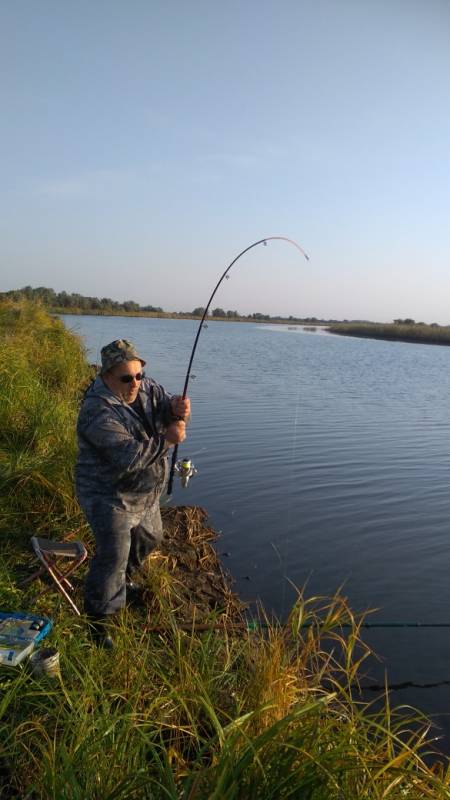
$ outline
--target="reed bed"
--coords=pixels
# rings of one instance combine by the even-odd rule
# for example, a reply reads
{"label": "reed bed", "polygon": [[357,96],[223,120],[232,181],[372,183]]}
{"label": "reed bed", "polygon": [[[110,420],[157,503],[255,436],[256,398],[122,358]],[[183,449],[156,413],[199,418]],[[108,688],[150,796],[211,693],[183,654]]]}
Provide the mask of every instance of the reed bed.
{"label": "reed bed", "polygon": [[427,344],[450,345],[450,326],[444,326],[420,324],[400,324],[396,323],[392,324],[374,323],[338,323],[327,326],[327,330],[333,333],[342,335],[360,337],[384,339],[385,340],[394,340]]}
{"label": "reed bed", "polygon": [[0,669],[0,797],[36,800],[122,800],[129,798],[177,800],[251,800],[287,798],[306,800],[360,800],[450,798],[450,780],[444,759],[433,753],[429,721],[414,709],[391,709],[388,696],[376,706],[362,703],[356,687],[371,654],[361,637],[362,617],[354,615],[343,598],[306,598],[300,593],[285,625],[267,619],[262,609],[250,624],[218,563],[204,513],[197,509],[173,509],[167,512],[167,537],[161,552],[153,557],[143,578],[148,589],[148,610],[122,612],[115,627],[116,650],[111,654],[91,646],[84,618],[76,618],[53,591],[35,600],[37,585],[18,586],[31,567],[28,545],[30,531],[91,541],[73,496],[74,425],[81,391],[90,373],[79,341],[37,307],[9,305],[0,308],[2,358],[0,407],[1,427],[0,605],[3,610],[28,610],[52,616],[55,624],[50,640],[61,653],[61,678],[36,680],[25,667]]}

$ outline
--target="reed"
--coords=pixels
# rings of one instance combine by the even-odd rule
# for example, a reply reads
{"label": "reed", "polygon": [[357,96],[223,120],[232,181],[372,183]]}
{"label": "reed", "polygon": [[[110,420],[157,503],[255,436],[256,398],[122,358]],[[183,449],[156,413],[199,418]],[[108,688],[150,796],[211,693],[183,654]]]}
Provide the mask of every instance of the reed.
{"label": "reed", "polygon": [[[262,611],[253,628],[229,624],[233,613],[226,608],[202,616],[202,630],[196,630],[196,613],[173,574],[173,554],[156,558],[147,579],[155,597],[148,612],[125,610],[116,621],[116,649],[112,655],[92,647],[83,617],[77,619],[53,592],[35,601],[36,586],[19,589],[17,581],[30,567],[26,546],[30,530],[77,534],[90,541],[73,497],[74,424],[81,390],[89,375],[80,341],[36,307],[8,305],[0,308],[2,344],[0,412],[1,428],[0,606],[5,610],[33,610],[50,615],[56,623],[50,641],[61,653],[61,679],[36,680],[24,667],[0,669],[0,796],[36,800],[121,800],[132,798],[176,800],[256,800],[262,798],[300,798],[307,800],[359,800],[450,798],[450,783],[443,759],[430,754],[429,721],[413,709],[391,709],[387,695],[379,706],[362,704],[357,682],[371,653],[361,638],[362,617],[355,616],[343,598],[306,598],[300,593],[285,626],[267,619]],[[202,529],[188,531],[194,550],[200,546]],[[165,630],[151,631],[159,622]]]}
{"label": "reed", "polygon": [[[335,800],[362,798],[442,798],[450,796],[443,767],[430,768],[424,763],[428,722],[412,710],[373,710],[354,699],[351,687],[355,679],[354,643],[358,640],[357,621],[352,643],[342,635],[339,625],[351,615],[342,599],[304,601],[301,597],[291,616],[295,634],[273,623],[268,630],[242,634],[207,632],[200,635],[180,631],[175,623],[165,635],[143,634],[144,620],[126,611],[118,623],[116,635],[118,646],[114,657],[91,648],[81,623],[59,612],[57,624],[62,673],[61,682],[37,682],[22,669],[2,675],[0,738],[3,744],[1,768],[11,787],[11,796],[60,799],[113,798],[265,798],[303,797]],[[304,621],[315,622],[314,628],[298,628],[299,605]]]}
{"label": "reed", "polygon": [[327,326],[327,330],[333,333],[342,335],[359,337],[372,338],[429,344],[450,345],[450,326],[444,326],[420,324],[403,324],[395,323],[391,324],[375,323],[358,323],[338,323]]}
{"label": "reed", "polygon": [[60,527],[80,518],[73,492],[73,468],[76,450],[75,423],[81,388],[88,380],[89,371],[80,342],[66,331],[62,323],[49,317],[40,307],[25,303],[19,304],[5,303],[0,308],[0,531],[30,528],[38,532],[55,523]]}

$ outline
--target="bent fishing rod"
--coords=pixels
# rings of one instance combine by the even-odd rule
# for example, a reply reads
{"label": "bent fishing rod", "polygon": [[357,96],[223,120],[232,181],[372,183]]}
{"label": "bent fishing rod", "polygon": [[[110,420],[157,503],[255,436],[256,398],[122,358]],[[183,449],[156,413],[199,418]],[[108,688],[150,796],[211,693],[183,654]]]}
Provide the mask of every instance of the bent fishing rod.
{"label": "bent fishing rod", "polygon": [[[284,236],[270,236],[259,240],[248,246],[238,254],[225,270],[218,281],[210,297],[199,324],[191,353],[187,371],[183,390],[182,399],[186,399],[191,372],[192,365],[201,332],[210,307],[216,293],[224,279],[227,277],[229,272],[234,265],[242,256],[255,247],[262,245],[266,246],[268,241],[281,240],[287,242],[297,248],[302,255],[309,261],[309,257],[303,249],[296,241]],[[175,445],[172,456],[171,466],[167,492],[169,496],[172,494],[173,482],[176,466],[178,450],[178,445]]]}

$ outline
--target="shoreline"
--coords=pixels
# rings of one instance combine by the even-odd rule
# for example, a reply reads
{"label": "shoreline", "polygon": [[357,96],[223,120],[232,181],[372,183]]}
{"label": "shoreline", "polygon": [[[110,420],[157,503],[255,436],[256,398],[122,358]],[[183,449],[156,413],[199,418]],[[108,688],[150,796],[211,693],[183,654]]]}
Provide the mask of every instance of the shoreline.
{"label": "shoreline", "polygon": [[[274,318],[268,320],[243,317],[230,318],[224,317],[206,317],[204,324],[219,322],[267,325],[276,325],[302,329],[311,332],[318,329],[334,335],[387,341],[433,345],[450,346],[450,326],[403,326],[380,323],[369,323],[365,324],[355,323],[310,322],[301,320],[293,320]],[[200,321],[202,317],[173,312],[111,312],[57,309],[48,312],[57,316],[85,316],[150,318]]]}
{"label": "shoreline", "polygon": [[395,341],[409,343],[445,346],[450,345],[450,326],[406,325],[375,323],[360,324],[358,323],[340,323],[327,326],[328,332],[336,335],[353,337],[358,338],[366,338],[377,339],[387,341]]}
{"label": "shoreline", "polygon": [[[73,309],[47,308],[48,314],[60,316],[88,316],[149,318],[191,320],[200,322],[202,317],[180,312],[144,312],[132,311],[128,312],[122,311],[83,310]],[[203,322],[207,324],[215,322],[269,324],[289,325],[298,326],[325,327],[331,323],[326,322],[312,322],[296,319],[292,320],[285,318],[278,318],[262,319],[244,316],[240,317],[219,317],[208,316]]]}

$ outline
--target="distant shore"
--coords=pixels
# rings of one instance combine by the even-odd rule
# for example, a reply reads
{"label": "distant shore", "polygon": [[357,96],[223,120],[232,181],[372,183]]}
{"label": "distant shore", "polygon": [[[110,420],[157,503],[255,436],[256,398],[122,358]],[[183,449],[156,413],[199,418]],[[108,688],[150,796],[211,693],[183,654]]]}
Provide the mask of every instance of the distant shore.
{"label": "distant shore", "polygon": [[[362,320],[347,320],[326,319],[314,317],[272,316],[259,312],[241,316],[238,311],[216,308],[209,313],[203,323],[205,327],[212,322],[234,322],[284,326],[293,329],[299,328],[309,332],[319,330],[342,336],[349,336],[412,343],[442,345],[450,345],[450,325],[443,326],[436,323],[417,322],[410,318],[396,319],[391,323],[381,323]],[[141,307],[132,300],[121,304],[107,298],[97,299],[76,294],[70,295],[63,291],[58,295],[51,289],[27,287],[21,290],[12,290],[6,293],[0,293],[0,302],[16,304],[33,302],[45,312],[52,316],[103,316],[189,320],[200,322],[203,318],[203,307],[197,307],[191,311],[166,311],[159,307],[153,306]],[[27,292],[33,297],[29,300]]]}
{"label": "distant shore", "polygon": [[337,335],[370,338],[392,341],[399,341],[411,343],[438,345],[450,345],[450,326],[444,326],[420,324],[401,324],[395,323],[391,324],[377,323],[338,323],[326,326],[329,332]]}
{"label": "distant shore", "polygon": [[[380,339],[413,343],[446,345],[450,344],[450,325],[442,326],[434,322],[430,324],[416,321],[410,317],[394,319],[392,323],[381,323],[358,319],[340,321],[334,318],[325,319],[314,316],[301,317],[274,315],[258,312],[243,315],[235,309],[225,309],[218,307],[209,312],[204,321],[205,328],[209,322],[218,321],[283,325],[293,329],[299,328],[311,332],[318,329],[338,335]],[[52,316],[72,315],[77,316],[103,316],[136,317],[202,321],[205,308],[198,305],[190,311],[166,311],[162,307],[148,304],[143,306],[133,300],[118,301],[110,298],[85,296],[79,293],[63,291],[57,292],[52,288],[27,286],[20,289],[13,289],[0,294],[0,303],[25,304],[33,303]]]}
{"label": "distant shore", "polygon": [[[324,329],[328,332],[336,335],[378,339],[382,340],[435,345],[450,345],[450,326],[429,325],[422,323],[416,324],[356,322],[341,322],[313,321],[306,319],[268,318],[270,319],[239,316],[234,317],[208,316],[205,320],[205,324],[216,322],[232,322],[280,325],[303,328],[310,331],[317,329]],[[52,308],[48,313],[62,315],[141,317],[149,318],[201,320],[201,316],[178,312],[160,312],[97,310],[87,310],[72,308]]]}
{"label": "distant shore", "polygon": [[[84,316],[106,316],[137,317],[171,319],[187,319],[200,321],[202,316],[188,313],[178,312],[165,312],[131,311],[117,310],[87,309],[56,307],[46,308],[49,314]],[[265,324],[275,324],[299,326],[324,327],[330,324],[328,321],[316,321],[275,317],[266,318],[265,314],[263,317],[243,316],[216,316],[208,315],[204,322],[208,324],[211,322],[235,322]]]}

